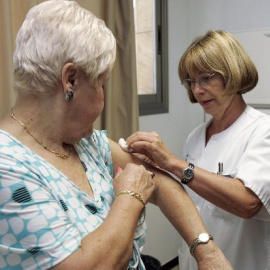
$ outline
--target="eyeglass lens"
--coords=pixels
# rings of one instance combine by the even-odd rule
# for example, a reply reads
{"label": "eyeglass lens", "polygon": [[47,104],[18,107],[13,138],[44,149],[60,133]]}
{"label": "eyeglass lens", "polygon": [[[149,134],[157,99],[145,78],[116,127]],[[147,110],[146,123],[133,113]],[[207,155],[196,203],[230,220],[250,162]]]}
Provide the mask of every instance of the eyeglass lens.
{"label": "eyeglass lens", "polygon": [[204,87],[208,86],[212,79],[215,74],[216,73],[212,73],[210,74],[202,74],[197,78],[199,79],[194,80],[190,79],[186,79],[185,82],[186,86],[193,87],[194,87],[197,82],[200,86]]}

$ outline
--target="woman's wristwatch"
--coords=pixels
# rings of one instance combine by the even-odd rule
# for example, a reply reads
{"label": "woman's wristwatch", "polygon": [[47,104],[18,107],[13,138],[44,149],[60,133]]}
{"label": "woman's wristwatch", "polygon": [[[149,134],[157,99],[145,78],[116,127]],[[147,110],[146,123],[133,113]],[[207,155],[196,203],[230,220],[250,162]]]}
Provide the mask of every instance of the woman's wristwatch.
{"label": "woman's wristwatch", "polygon": [[189,163],[189,166],[183,170],[183,180],[182,178],[181,183],[186,184],[187,184],[193,179],[194,175],[194,165],[191,163]]}
{"label": "woman's wristwatch", "polygon": [[211,240],[213,240],[213,238],[210,234],[206,233],[201,233],[191,244],[189,247],[190,251],[190,254],[193,256],[194,251],[197,246],[201,244],[206,244]]}

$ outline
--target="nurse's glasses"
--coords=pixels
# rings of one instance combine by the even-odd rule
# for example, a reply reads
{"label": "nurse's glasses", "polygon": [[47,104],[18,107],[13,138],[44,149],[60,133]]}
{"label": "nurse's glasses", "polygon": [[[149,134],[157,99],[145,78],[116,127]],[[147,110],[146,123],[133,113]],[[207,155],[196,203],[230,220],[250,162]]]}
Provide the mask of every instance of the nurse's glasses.
{"label": "nurse's glasses", "polygon": [[197,79],[195,80],[189,79],[185,79],[183,83],[184,86],[188,89],[192,89],[194,88],[196,83],[202,87],[206,87],[210,85],[213,79],[213,77],[217,74],[215,73],[205,73],[207,74],[203,74],[199,75]]}

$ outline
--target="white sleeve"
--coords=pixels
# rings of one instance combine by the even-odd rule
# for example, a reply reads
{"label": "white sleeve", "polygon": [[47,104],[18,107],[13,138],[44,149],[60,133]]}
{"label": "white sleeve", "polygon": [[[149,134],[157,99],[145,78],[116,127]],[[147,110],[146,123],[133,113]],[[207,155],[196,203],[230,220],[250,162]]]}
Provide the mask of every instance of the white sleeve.
{"label": "white sleeve", "polygon": [[251,137],[241,158],[238,165],[237,170],[235,177],[241,180],[245,186],[251,189],[259,198],[262,202],[264,207],[262,207],[261,211],[254,217],[263,220],[270,220],[270,123],[266,121],[256,129]]}

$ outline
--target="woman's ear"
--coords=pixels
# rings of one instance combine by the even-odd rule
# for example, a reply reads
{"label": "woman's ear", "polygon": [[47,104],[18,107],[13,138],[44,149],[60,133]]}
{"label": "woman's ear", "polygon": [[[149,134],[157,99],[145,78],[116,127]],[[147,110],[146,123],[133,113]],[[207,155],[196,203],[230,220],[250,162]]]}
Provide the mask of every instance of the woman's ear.
{"label": "woman's ear", "polygon": [[62,71],[61,77],[63,89],[64,93],[66,93],[67,89],[72,88],[73,88],[74,91],[74,86],[77,70],[77,68],[74,63],[67,63],[63,66]]}

